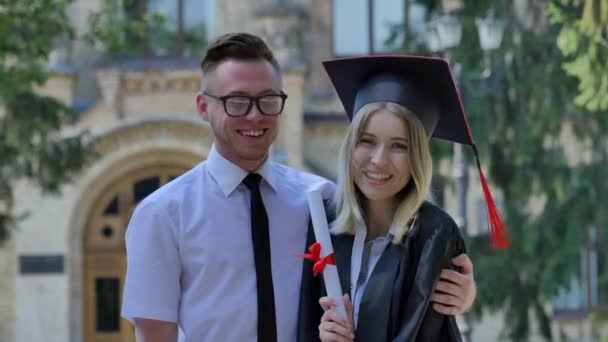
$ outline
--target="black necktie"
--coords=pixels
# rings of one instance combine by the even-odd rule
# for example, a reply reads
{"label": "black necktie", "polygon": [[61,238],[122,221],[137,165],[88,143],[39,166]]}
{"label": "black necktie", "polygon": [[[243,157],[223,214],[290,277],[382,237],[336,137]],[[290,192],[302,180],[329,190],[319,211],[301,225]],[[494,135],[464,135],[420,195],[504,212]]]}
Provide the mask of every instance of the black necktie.
{"label": "black necktie", "polygon": [[242,181],[249,189],[251,193],[250,201],[251,203],[251,224],[256,272],[257,288],[258,316],[258,341],[263,342],[277,342],[275,307],[271,268],[271,258],[269,236],[269,226],[267,213],[262,199],[259,186],[262,177],[258,174],[250,174]]}

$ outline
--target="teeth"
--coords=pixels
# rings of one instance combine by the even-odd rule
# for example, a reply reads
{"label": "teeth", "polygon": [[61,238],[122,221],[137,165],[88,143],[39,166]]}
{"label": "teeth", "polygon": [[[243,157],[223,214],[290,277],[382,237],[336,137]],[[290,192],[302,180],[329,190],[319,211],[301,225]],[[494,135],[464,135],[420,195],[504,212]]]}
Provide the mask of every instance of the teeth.
{"label": "teeth", "polygon": [[370,178],[377,180],[385,180],[389,178],[390,176],[390,175],[378,173],[374,173],[366,172],[365,174]]}
{"label": "teeth", "polygon": [[264,134],[264,130],[249,130],[245,131],[241,131],[239,132],[243,135],[255,137],[258,137]]}

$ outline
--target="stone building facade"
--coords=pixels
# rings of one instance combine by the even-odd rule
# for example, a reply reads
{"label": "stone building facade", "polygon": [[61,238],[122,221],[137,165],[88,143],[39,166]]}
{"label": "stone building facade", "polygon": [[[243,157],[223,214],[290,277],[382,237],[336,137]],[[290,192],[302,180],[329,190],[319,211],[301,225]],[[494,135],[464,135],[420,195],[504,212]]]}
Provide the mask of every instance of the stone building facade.
{"label": "stone building facade", "polygon": [[[124,234],[131,213],[138,201],[155,189],[205,159],[212,143],[210,127],[196,114],[195,95],[200,86],[199,57],[136,57],[120,66],[101,62],[99,54],[93,47],[78,42],[60,48],[51,68],[58,71],[40,91],[57,97],[81,111],[80,118],[74,126],[65,128],[66,133],[88,130],[99,153],[98,159],[82,171],[72,184],[66,185],[58,197],[44,196],[29,182],[16,183],[16,211],[30,213],[0,250],[0,341],[31,342],[134,341],[133,331],[129,323],[119,318],[118,313],[125,267]],[[272,158],[280,162],[333,179],[337,153],[346,127],[346,118],[321,66],[320,61],[334,57],[333,2],[329,0],[204,0],[214,25],[206,28],[211,36],[233,31],[247,31],[262,35],[275,51],[283,70],[285,91],[290,95],[281,121],[281,133],[272,151]],[[76,0],[69,13],[77,33],[86,32],[88,13],[99,10],[103,0]],[[496,339],[498,321],[489,317],[485,325],[490,328],[478,330],[476,340],[487,341]],[[469,208],[473,217],[477,196],[471,195]],[[185,0],[155,1],[162,4],[189,3]],[[448,191],[445,201],[449,208],[451,196]]]}

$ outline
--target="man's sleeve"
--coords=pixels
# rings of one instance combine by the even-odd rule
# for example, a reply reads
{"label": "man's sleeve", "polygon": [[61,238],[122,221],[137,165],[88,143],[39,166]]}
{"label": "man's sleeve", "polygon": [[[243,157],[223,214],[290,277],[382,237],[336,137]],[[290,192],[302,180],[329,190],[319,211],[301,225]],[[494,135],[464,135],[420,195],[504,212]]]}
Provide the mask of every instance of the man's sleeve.
{"label": "man's sleeve", "polygon": [[153,202],[144,201],[135,211],[131,219],[126,233],[127,269],[123,297],[122,311],[121,315],[133,323],[134,318],[152,319],[171,322],[177,322],[181,289],[180,284],[181,265],[178,250],[178,231],[165,208]]}

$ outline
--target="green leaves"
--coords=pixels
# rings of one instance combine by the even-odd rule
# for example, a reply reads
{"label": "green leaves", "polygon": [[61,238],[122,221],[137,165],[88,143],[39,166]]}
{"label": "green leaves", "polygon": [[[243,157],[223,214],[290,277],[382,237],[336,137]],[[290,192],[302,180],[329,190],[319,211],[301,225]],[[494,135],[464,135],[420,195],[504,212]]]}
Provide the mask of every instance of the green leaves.
{"label": "green leaves", "polygon": [[45,59],[53,48],[54,38],[73,38],[74,32],[68,24],[68,18],[66,14],[67,6],[74,0],[8,0],[2,5],[3,9],[0,13],[0,32],[3,38],[0,47],[0,56],[12,55],[19,58],[32,59]]}
{"label": "green leaves", "polygon": [[2,220],[0,227],[0,235],[7,236],[7,232],[1,229],[7,229],[7,225],[14,225],[17,221],[10,211],[12,199],[12,185],[15,180],[26,178],[33,180],[43,192],[58,193],[61,185],[72,180],[74,175],[85,165],[94,158],[95,154],[87,144],[87,136],[83,133],[71,136],[61,134],[61,128],[74,120],[74,112],[62,103],[51,97],[41,96],[31,92],[22,92],[11,98],[9,102],[5,103],[6,115],[0,122],[0,150],[2,157],[0,161],[0,205],[0,213]]}
{"label": "green leaves", "polygon": [[139,56],[143,54],[143,46],[142,42],[149,28],[162,28],[165,22],[165,18],[159,13],[152,13],[140,14],[139,2],[135,0],[105,0],[101,11],[89,14],[89,32],[84,36],[85,40],[99,48],[107,58],[121,58]]}
{"label": "green leaves", "polygon": [[575,54],[578,50],[581,43],[579,37],[580,35],[579,30],[573,27],[564,27],[559,34],[557,40],[557,44],[561,51],[563,52],[564,56],[571,56]]}
{"label": "green leaves", "polygon": [[36,94],[33,89],[44,84],[49,76],[45,66],[50,53],[57,45],[66,44],[74,37],[74,32],[69,23],[66,10],[72,0],[3,0],[0,6],[0,59],[0,103],[3,113],[0,120],[0,243],[9,236],[10,230],[16,226],[26,213],[13,214],[13,184],[20,179],[31,179],[43,192],[58,193],[62,184],[69,182],[86,163],[95,157],[84,133],[69,135],[62,133],[63,127],[73,122],[77,116],[68,106],[53,98]]}
{"label": "green leaves", "polygon": [[597,46],[590,46],[586,52],[581,54],[570,62],[564,63],[564,70],[570,75],[579,79],[579,85],[578,87],[579,93],[574,102],[577,106],[584,108],[592,112],[603,111],[608,109],[608,79],[608,66],[606,57],[608,49]]}
{"label": "green leaves", "polygon": [[48,76],[44,70],[44,66],[49,55],[57,42],[63,40],[68,40],[74,38],[74,31],[68,23],[66,12],[68,6],[73,0],[5,0],[1,6],[0,15],[0,66],[0,93],[0,101],[8,101],[19,92],[30,90],[33,85],[39,85],[45,82]]}
{"label": "green leaves", "polygon": [[582,27],[583,31],[591,35],[601,35],[603,30],[605,29],[608,22],[608,1],[604,0],[586,0],[583,8]]}
{"label": "green leaves", "polygon": [[568,3],[564,6],[559,1],[553,1],[549,7],[547,14],[552,22],[562,27],[557,39],[557,44],[564,56],[568,58],[563,67],[567,74],[574,77],[578,80],[578,95],[573,103],[581,108],[593,112],[608,110],[608,99],[605,95],[608,89],[608,0],[588,0],[583,3],[578,2]]}
{"label": "green leaves", "polygon": [[[566,289],[583,275],[580,268],[581,252],[592,227],[605,228],[608,224],[608,213],[603,209],[608,203],[608,141],[605,134],[608,130],[608,55],[605,38],[588,32],[584,27],[583,6],[590,2],[574,0],[546,0],[542,8],[550,25],[544,20],[529,21],[521,15],[539,19],[544,13],[531,13],[515,10],[513,2],[505,2],[504,18],[508,23],[501,48],[493,53],[492,76],[488,78],[481,73],[487,67],[472,23],[474,18],[485,14],[481,9],[496,5],[488,0],[466,5],[461,15],[464,31],[461,45],[453,52],[453,61],[462,65],[464,83],[461,87],[471,128],[480,150],[482,163],[489,168],[488,177],[495,191],[500,188],[504,204],[502,215],[513,236],[513,245],[506,251],[489,251],[487,236],[469,238],[468,249],[475,265],[479,292],[474,313],[478,316],[488,311],[502,310],[505,314],[504,336],[513,341],[528,341],[531,333],[530,318],[539,323],[539,332],[547,341],[553,337],[549,327],[550,313],[545,309],[562,289]],[[600,288],[608,292],[608,277],[600,275]],[[538,1],[521,1],[532,12]],[[600,265],[608,261],[608,253],[601,253]]]}

